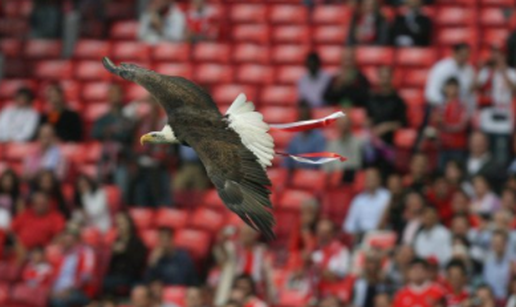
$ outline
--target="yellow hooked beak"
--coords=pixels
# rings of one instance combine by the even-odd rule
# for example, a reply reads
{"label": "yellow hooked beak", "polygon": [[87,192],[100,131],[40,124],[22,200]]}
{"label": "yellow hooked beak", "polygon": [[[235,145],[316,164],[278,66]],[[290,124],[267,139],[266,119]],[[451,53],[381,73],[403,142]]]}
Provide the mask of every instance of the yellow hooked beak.
{"label": "yellow hooked beak", "polygon": [[153,137],[149,132],[148,134],[144,134],[146,135],[141,136],[140,140],[140,144],[143,145],[146,143],[151,143],[153,139]]}

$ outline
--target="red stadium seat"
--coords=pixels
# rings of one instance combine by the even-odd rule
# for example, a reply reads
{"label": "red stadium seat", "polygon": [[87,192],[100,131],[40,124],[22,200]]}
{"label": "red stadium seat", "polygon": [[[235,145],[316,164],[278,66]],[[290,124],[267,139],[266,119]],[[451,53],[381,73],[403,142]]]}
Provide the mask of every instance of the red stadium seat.
{"label": "red stadium seat", "polygon": [[0,263],[0,281],[4,281],[12,283],[17,281],[20,277],[20,268],[17,264],[11,263],[7,261],[3,261],[1,262]]}
{"label": "red stadium seat", "polygon": [[270,20],[272,23],[293,24],[305,24],[309,18],[308,17],[308,11],[306,7],[301,5],[275,5],[271,7],[270,14]]}
{"label": "red stadium seat", "polygon": [[0,99],[13,99],[17,91],[21,88],[26,87],[32,90],[36,89],[35,88],[35,84],[32,80],[18,79],[3,79],[0,83]]}
{"label": "red stadium seat", "polygon": [[411,87],[424,88],[425,86],[428,74],[428,69],[409,69],[404,72],[403,82],[402,86],[405,87]]}
{"label": "red stadium seat", "polygon": [[0,283],[0,304],[3,305],[1,306],[6,305],[10,295],[10,284],[5,282],[1,282],[3,283]]}
{"label": "red stadium seat", "polygon": [[504,14],[504,10],[501,8],[485,8],[480,11],[480,23],[482,27],[505,27],[509,26],[509,18],[506,18]]}
{"label": "red stadium seat", "polygon": [[189,60],[191,51],[190,45],[185,43],[176,43],[164,42],[158,44],[153,47],[152,55],[154,60],[159,61],[185,62]]}
{"label": "red stadium seat", "polygon": [[407,88],[399,90],[399,94],[402,99],[408,104],[424,104],[424,96],[423,89],[412,89]]}
{"label": "red stadium seat", "polygon": [[353,124],[354,129],[355,128],[362,128],[365,124],[367,116],[366,114],[366,110],[363,108],[358,107],[354,107],[350,109],[352,110],[348,110],[347,114],[350,118]]}
{"label": "red stadium seat", "polygon": [[126,98],[130,100],[131,101],[139,101],[144,100],[151,95],[149,93],[146,89],[139,85],[134,83],[131,83],[128,87],[125,93]]}
{"label": "red stadium seat", "polygon": [[190,229],[181,229],[176,232],[174,236],[174,242],[177,247],[186,249],[195,259],[200,259],[204,258],[208,255],[210,248],[210,243],[211,239],[209,234],[205,231]]}
{"label": "red stadium seat", "polygon": [[9,57],[17,57],[21,54],[22,48],[22,41],[18,39],[12,38],[3,38],[0,42],[0,51],[4,56]]}
{"label": "red stadium seat", "polygon": [[203,64],[198,66],[196,72],[195,70],[194,78],[198,83],[203,84],[224,83],[228,83],[232,82],[233,74],[232,67],[228,65],[210,64]]}
{"label": "red stadium seat", "polygon": [[486,46],[504,46],[505,43],[509,35],[510,34],[508,29],[488,28],[482,32],[482,43]]}
{"label": "red stadium seat", "polygon": [[170,304],[180,306],[184,306],[185,302],[186,292],[186,287],[182,286],[167,286],[163,289],[162,300],[164,304]]}
{"label": "red stadium seat", "polygon": [[7,160],[12,161],[22,161],[26,155],[33,153],[35,149],[36,151],[37,145],[38,144],[32,143],[9,143],[5,149],[5,156]]}
{"label": "red stadium seat", "polygon": [[504,7],[502,6],[509,7],[514,7],[516,4],[516,2],[513,0],[480,0],[480,3],[485,6],[489,6]]}
{"label": "red stadium seat", "polygon": [[257,99],[257,92],[256,88],[252,86],[248,86],[237,84],[226,84],[217,86],[212,89],[211,94],[213,98],[218,105],[230,105],[236,98],[240,93],[244,93],[248,100],[252,101]]}
{"label": "red stadium seat", "polygon": [[187,225],[188,219],[188,214],[185,210],[181,210],[172,208],[160,208],[156,213],[156,226],[161,228],[162,227],[175,229],[179,229],[183,228]]}
{"label": "red stadium seat", "polygon": [[50,293],[49,289],[44,287],[33,287],[28,285],[24,283],[18,283],[12,288],[10,300],[12,302],[24,304],[28,305],[32,307],[43,307],[47,306],[47,300]]}
{"label": "red stadium seat", "polygon": [[251,25],[234,25],[232,28],[232,37],[234,41],[239,42],[248,42],[262,44],[268,43],[270,38],[269,29],[267,25],[261,24]]}
{"label": "red stadium seat", "polygon": [[209,189],[211,190],[207,191],[204,197],[203,202],[204,205],[215,209],[220,209],[218,210],[225,208],[225,204],[223,202],[220,198],[216,189]]}
{"label": "red stadium seat", "polygon": [[303,76],[306,74],[306,68],[303,66],[300,65],[296,66],[282,66],[277,68],[276,75],[276,82],[280,84],[285,84],[292,85],[297,84],[298,80]]}
{"label": "red stadium seat", "polygon": [[314,193],[322,193],[325,188],[327,184],[327,175],[325,172],[318,170],[299,169],[294,172],[291,181],[290,186],[295,189],[310,191]]}
{"label": "red stadium seat", "polygon": [[110,31],[110,37],[114,39],[121,40],[134,40],[137,38],[137,34],[139,25],[137,21],[120,21],[115,23],[114,23]]}
{"label": "red stadium seat", "polygon": [[442,6],[438,11],[434,19],[437,24],[441,26],[466,26],[471,25],[475,23],[477,17],[474,10],[469,8],[458,7],[454,7]]}
{"label": "red stadium seat", "polygon": [[82,89],[82,98],[87,101],[90,101],[103,102],[107,101],[107,96],[109,88],[111,84],[107,82],[93,82],[89,83],[85,83]]}
{"label": "red stadium seat", "polygon": [[253,64],[247,64],[238,68],[236,76],[237,82],[247,84],[268,84],[272,83],[274,79],[273,70],[270,66],[257,65]]}
{"label": "red stadium seat", "polygon": [[81,231],[81,238],[83,242],[93,247],[95,247],[101,245],[102,241],[102,234],[97,228],[93,227],[84,227]]}
{"label": "red stadium seat", "polygon": [[269,62],[269,50],[267,46],[265,46],[254,44],[239,44],[234,48],[233,55],[233,60],[237,63],[247,63],[268,64]]}
{"label": "red stadium seat", "polygon": [[112,80],[113,75],[106,70],[103,65],[101,61],[79,61],[75,66],[75,73],[74,75],[76,79],[83,81],[107,81]]}
{"label": "red stadium seat", "polygon": [[418,66],[429,67],[433,65],[437,59],[437,53],[435,49],[431,48],[401,48],[396,51],[396,59],[395,61],[397,65],[406,66]]}
{"label": "red stadium seat", "polygon": [[110,212],[113,214],[118,212],[122,203],[122,195],[121,191],[119,187],[115,185],[104,185],[104,189],[106,193],[106,196],[109,208],[110,208]]}
{"label": "red stadium seat", "polygon": [[188,79],[191,79],[193,75],[193,71],[192,66],[186,63],[185,64],[181,63],[160,63],[162,64],[157,64],[154,68],[155,71],[162,74],[172,76],[181,76]]}
{"label": "red stadium seat", "polygon": [[394,49],[387,47],[358,47],[356,54],[356,59],[359,65],[386,65],[391,66],[394,61]]}
{"label": "red stadium seat", "polygon": [[304,291],[288,289],[287,287],[284,287],[279,290],[279,296],[277,304],[280,306],[305,306],[308,302],[309,298]]}
{"label": "red stadium seat", "polygon": [[156,247],[158,243],[159,237],[158,231],[155,229],[144,229],[146,230],[142,230],[138,233],[143,242],[146,247],[150,250]]}
{"label": "red stadium seat", "polygon": [[151,50],[149,46],[138,42],[117,42],[113,44],[112,55],[115,61],[145,61],[149,60],[151,54]]}
{"label": "red stadium seat", "polygon": [[142,230],[151,228],[154,224],[155,220],[155,213],[153,209],[143,208],[130,208],[129,213],[134,222],[134,223],[138,229]]}
{"label": "red stadium seat", "polygon": [[350,8],[344,5],[317,5],[314,10],[312,18],[313,22],[317,24],[343,24],[347,23],[350,19],[352,13]]}
{"label": "red stadium seat", "polygon": [[397,236],[396,232],[392,231],[375,231],[371,232],[368,232],[363,239],[362,243],[364,247],[368,248],[372,248],[384,250],[390,250],[394,248],[397,240]]}
{"label": "red stadium seat", "polygon": [[190,218],[189,227],[192,228],[204,230],[215,234],[218,233],[223,226],[225,221],[224,215],[218,211],[210,209],[205,207],[197,208],[193,213]]}
{"label": "red stadium seat", "polygon": [[296,45],[277,45],[272,49],[271,56],[272,54],[272,59],[274,63],[283,64],[303,64],[309,51],[308,47],[303,45],[302,46]]}
{"label": "red stadium seat", "polygon": [[311,39],[310,30],[308,26],[302,26],[290,25],[288,26],[277,26],[273,28],[272,33],[272,39],[274,43],[283,43],[304,44],[308,44]]}
{"label": "red stadium seat", "polygon": [[230,61],[231,55],[231,49],[229,44],[206,42],[198,43],[194,48],[193,59],[198,62],[215,62],[226,63]]}
{"label": "red stadium seat", "polygon": [[[274,130],[274,129],[269,132],[273,138],[274,140],[275,148],[280,150],[286,148],[289,143],[294,136],[294,134],[293,133],[279,130]],[[277,108],[275,107],[268,107],[270,108],[265,108],[267,109],[272,108],[273,110]],[[262,115],[263,113],[263,109],[262,111]]]}
{"label": "red stadium seat", "polygon": [[61,82],[60,83],[60,84],[63,90],[65,97],[66,100],[71,101],[75,101],[79,99],[80,97],[80,93],[81,87],[79,82],[72,80],[65,80]]}
{"label": "red stadium seat", "polygon": [[98,40],[89,40],[85,39],[83,40],[79,40],[75,46],[73,56],[76,59],[93,59],[97,60],[105,56],[109,56],[111,51],[111,46],[110,42],[106,41]]}
{"label": "red stadium seat", "polygon": [[326,44],[343,45],[347,36],[348,32],[348,28],[344,26],[340,25],[334,26],[320,26],[315,28],[313,32],[313,39],[316,44]]}
{"label": "red stadium seat", "polygon": [[267,6],[260,4],[236,4],[232,6],[230,13],[230,18],[233,22],[240,23],[265,23],[267,15]]}
{"label": "red stadium seat", "polygon": [[41,79],[61,80],[65,79],[69,79],[72,77],[73,67],[71,62],[66,60],[49,60],[47,61],[41,61],[36,64],[34,72],[34,76]]}
{"label": "red stadium seat", "polygon": [[322,195],[322,214],[329,217],[335,223],[339,225],[343,222],[346,217],[350,207],[354,194],[353,190],[350,186],[345,186],[334,189],[328,191]]}
{"label": "red stadium seat", "polygon": [[288,171],[284,168],[273,168],[267,170],[267,174],[272,184],[272,188],[277,191],[281,191],[287,185],[288,175]]}
{"label": "red stadium seat", "polygon": [[316,197],[311,193],[304,190],[298,190],[290,189],[285,191],[281,194],[280,198],[277,204],[277,208],[283,210],[292,210],[296,211],[300,209],[301,204],[306,201],[314,199]]}
{"label": "red stadium seat", "polygon": [[474,28],[463,27],[459,28],[445,28],[438,32],[437,40],[440,45],[444,45],[449,46],[456,44],[465,42],[470,44],[475,45],[477,41],[477,33]]}
{"label": "red stadium seat", "polygon": [[91,142],[87,144],[87,152],[85,158],[87,163],[98,163],[99,160],[101,156],[102,148],[101,144],[98,142]]}
{"label": "red stadium seat", "polygon": [[25,46],[24,54],[27,58],[36,59],[34,58],[43,59],[60,58],[62,50],[62,45],[61,41],[57,40],[45,40],[33,39],[26,41]]}
{"label": "red stadium seat", "polygon": [[263,114],[264,118],[267,123],[284,123],[293,122],[298,119],[297,107],[269,106],[260,108],[259,111]]}
{"label": "red stadium seat", "polygon": [[477,5],[478,0],[437,0],[436,3],[436,4],[441,5],[463,5],[469,7],[471,7]]}
{"label": "red stadium seat", "polygon": [[320,57],[323,64],[326,65],[338,65],[341,63],[342,55],[344,48],[340,46],[321,46],[316,49],[316,50]]}
{"label": "red stadium seat", "polygon": [[408,149],[410,149],[413,147],[417,137],[417,131],[413,129],[399,129],[395,132],[394,143],[398,148]]}
{"label": "red stadium seat", "polygon": [[274,86],[268,86],[264,88],[261,92],[260,99],[262,105],[288,105],[293,106],[297,105],[298,100],[297,99],[297,91],[295,87],[291,86],[278,86],[272,85]]}

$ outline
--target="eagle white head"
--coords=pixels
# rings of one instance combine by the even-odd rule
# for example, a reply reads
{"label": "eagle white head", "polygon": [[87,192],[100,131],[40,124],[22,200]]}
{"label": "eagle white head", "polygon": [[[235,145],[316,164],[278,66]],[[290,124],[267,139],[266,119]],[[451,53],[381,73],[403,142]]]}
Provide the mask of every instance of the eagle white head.
{"label": "eagle white head", "polygon": [[167,123],[161,131],[153,131],[148,133],[144,135],[140,138],[140,142],[142,145],[146,143],[155,144],[172,144],[179,143],[171,127]]}

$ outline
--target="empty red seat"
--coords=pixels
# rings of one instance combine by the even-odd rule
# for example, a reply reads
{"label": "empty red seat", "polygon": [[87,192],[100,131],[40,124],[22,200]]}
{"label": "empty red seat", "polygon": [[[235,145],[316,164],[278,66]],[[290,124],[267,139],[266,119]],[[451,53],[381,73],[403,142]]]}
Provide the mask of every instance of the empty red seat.
{"label": "empty red seat", "polygon": [[118,212],[122,203],[122,193],[120,189],[117,185],[104,185],[104,189],[106,194],[107,202],[110,209],[110,212],[113,214]]}
{"label": "empty red seat", "polygon": [[234,25],[232,28],[232,37],[234,41],[241,42],[249,42],[263,44],[269,42],[269,29],[267,25],[261,24],[253,24],[249,25]]}
{"label": "empty red seat", "polygon": [[300,65],[296,66],[292,66],[291,65],[287,66],[281,66],[277,68],[276,73],[276,82],[282,84],[287,84],[292,85],[297,83],[300,78],[306,74],[306,69],[305,67]]}
{"label": "empty red seat", "polygon": [[207,42],[203,43],[199,43],[195,46],[193,56],[193,60],[201,62],[218,62],[225,63],[229,62],[231,55],[230,44]]}
{"label": "empty red seat", "polygon": [[199,259],[205,258],[208,254],[210,250],[210,243],[211,239],[209,234],[205,231],[192,229],[181,229],[176,232],[174,236],[174,243],[177,247],[185,249],[191,254],[194,258]]}
{"label": "empty red seat", "polygon": [[[274,140],[275,148],[280,151],[285,148],[286,148],[289,143],[294,136],[294,134],[293,133],[280,130],[275,130],[273,129],[269,131]],[[267,109],[272,109],[274,111],[277,107],[269,107],[264,109],[267,113]],[[263,110],[260,110],[261,113],[264,114]],[[269,121],[267,122],[271,123],[273,122]],[[281,124],[281,121],[277,122]],[[297,117],[297,113],[295,113],[296,115]],[[266,116],[269,117],[271,116]]]}
{"label": "empty red seat", "polygon": [[10,300],[11,302],[25,304],[32,307],[43,307],[47,306],[47,302],[50,292],[48,288],[44,287],[34,287],[30,286],[25,283],[18,283],[12,288]]}
{"label": "empty red seat", "polygon": [[303,190],[290,189],[285,191],[281,195],[276,208],[283,210],[293,210],[295,211],[299,210],[302,203],[313,199],[316,197],[311,193],[307,191]]}
{"label": "empty red seat", "polygon": [[287,185],[288,175],[288,171],[284,168],[283,168],[278,167],[278,168],[267,169],[267,174],[272,184],[272,188],[277,191],[281,191]]}
{"label": "empty red seat", "polygon": [[247,64],[239,67],[237,71],[236,78],[239,83],[252,84],[268,84],[272,83],[274,79],[273,70],[270,66],[259,65],[253,64]]}
{"label": "empty red seat", "polygon": [[219,211],[204,207],[202,207],[195,210],[191,216],[189,226],[192,228],[204,230],[208,231],[215,234],[218,233],[223,226],[225,221],[224,215]]}
{"label": "empty red seat", "polygon": [[87,152],[85,158],[87,163],[98,163],[99,160],[101,156],[102,151],[102,147],[100,143],[98,142],[91,142],[87,144]]}
{"label": "empty red seat", "polygon": [[233,76],[233,72],[232,67],[228,65],[212,64],[203,64],[199,65],[194,73],[194,80],[201,84],[224,83],[228,83],[232,82]]}
{"label": "empty red seat", "polygon": [[372,248],[384,250],[390,250],[395,247],[397,239],[397,234],[393,231],[374,231],[366,234],[366,235],[363,239],[362,245],[363,243],[366,248]]}
{"label": "empty red seat", "polygon": [[269,106],[265,107],[261,107],[259,111],[263,114],[264,118],[267,123],[284,123],[293,122],[298,119],[298,112],[297,107],[279,106]]}
{"label": "empty red seat", "polygon": [[445,26],[467,26],[473,24],[476,20],[477,17],[474,10],[469,8],[459,7],[454,7],[442,6],[438,11],[435,17],[435,21],[438,25]]}
{"label": "empty red seat", "polygon": [[240,23],[265,23],[267,15],[267,7],[262,4],[236,4],[231,7],[230,13],[230,17],[233,22]]}
{"label": "empty red seat", "polygon": [[120,61],[145,61],[149,60],[151,54],[151,50],[149,46],[138,42],[117,42],[113,44],[112,55],[115,60]]}
{"label": "empty red seat", "polygon": [[468,43],[472,45],[475,45],[477,41],[477,33],[474,28],[464,27],[458,28],[445,28],[438,32],[437,40],[440,45],[448,45],[448,46],[460,43]]}
{"label": "empty red seat", "polygon": [[207,191],[203,199],[203,205],[213,208],[217,209],[221,209],[225,208],[225,204],[223,202],[220,198],[216,189],[209,189],[211,190]]}
{"label": "empty red seat", "polygon": [[127,88],[125,93],[125,97],[131,101],[139,101],[147,99],[150,95],[148,91],[140,85],[132,83]]}
{"label": "empty red seat", "polygon": [[75,72],[74,77],[82,81],[102,81],[100,80],[106,81],[111,80],[113,75],[106,70],[103,65],[101,61],[79,61],[75,66]]}
{"label": "empty red seat", "polygon": [[170,304],[179,306],[183,306],[185,303],[186,291],[186,287],[182,286],[166,286],[163,290],[162,297],[162,301],[166,304]]}
{"label": "empty red seat", "polygon": [[5,149],[5,156],[7,160],[12,161],[19,161],[23,160],[26,156],[34,152],[34,151],[37,147],[38,146],[34,143],[17,143],[13,142],[14,143],[8,143]]}
{"label": "empty red seat", "polygon": [[110,37],[114,39],[125,40],[134,40],[137,38],[137,34],[139,25],[137,21],[120,21],[115,23],[114,23],[110,31]]}
{"label": "empty red seat", "polygon": [[56,80],[69,79],[72,77],[73,67],[71,62],[66,60],[49,60],[45,61],[40,61],[35,65],[34,76],[41,79],[47,79]]}
{"label": "empty red seat", "polygon": [[232,103],[240,93],[244,93],[248,100],[252,101],[257,98],[257,92],[256,87],[247,85],[233,84],[226,84],[217,86],[212,89],[211,94],[216,103],[220,105],[228,105]]}
{"label": "empty red seat", "polygon": [[41,59],[46,58],[58,58],[61,56],[62,48],[62,44],[60,40],[55,40],[31,39],[26,42],[25,46],[24,55],[29,58],[37,58]]}
{"label": "empty red seat", "polygon": [[154,224],[155,220],[155,214],[154,210],[146,208],[130,208],[129,213],[134,222],[134,223],[138,229],[147,229],[151,228]]}
{"label": "empty red seat", "polygon": [[0,52],[7,57],[17,57],[21,54],[22,48],[22,41],[18,39],[14,38],[3,38],[0,42]]}
{"label": "empty red seat", "polygon": [[65,96],[65,99],[69,101],[75,101],[79,99],[80,99],[80,91],[81,87],[80,82],[78,82],[74,80],[65,80],[61,82],[60,83],[60,84]]}
{"label": "empty red seat", "polygon": [[403,82],[402,86],[407,87],[413,87],[424,88],[425,85],[427,80],[428,73],[428,69],[409,69],[404,72]]}
{"label": "empty red seat", "polygon": [[326,65],[339,65],[341,62],[342,57],[343,47],[339,46],[327,45],[329,46],[320,46],[316,48],[316,50],[320,57],[323,64]]}
{"label": "empty red seat", "polygon": [[351,15],[351,11],[349,7],[344,5],[317,5],[314,10],[312,18],[313,22],[319,24],[346,24],[350,19]]}
{"label": "empty red seat", "polygon": [[481,26],[486,27],[507,27],[509,24],[509,19],[505,17],[503,8],[485,8],[480,11],[480,22]]}
{"label": "empty red seat", "polygon": [[272,62],[280,64],[300,64],[304,63],[309,50],[307,46],[301,45],[276,45],[272,50],[271,54],[272,56]]}
{"label": "empty red seat", "polygon": [[308,44],[311,39],[310,30],[308,26],[294,25],[286,25],[284,26],[277,26],[273,28],[272,33],[272,38],[275,43],[285,43],[304,44]]}
{"label": "empty red seat", "polygon": [[430,67],[436,62],[437,58],[437,53],[435,49],[431,48],[401,48],[396,51],[396,61],[395,59],[397,65],[406,66],[417,66]]}
{"label": "empty red seat", "polygon": [[83,242],[89,245],[94,247],[99,246],[103,242],[102,238],[102,234],[97,228],[93,227],[84,227],[81,231],[81,238]]}
{"label": "empty red seat", "polygon": [[408,104],[423,104],[424,102],[424,96],[423,89],[404,88],[404,89],[399,90],[398,92],[401,98]]}
{"label": "empty red seat", "polygon": [[144,229],[139,232],[139,235],[143,242],[146,247],[150,250],[151,250],[157,246],[159,238],[159,234],[157,230],[155,229]]}
{"label": "empty red seat", "polygon": [[397,147],[406,149],[410,149],[413,147],[417,137],[417,131],[413,129],[398,129],[395,133],[394,139],[394,143]]}
{"label": "empty red seat", "polygon": [[159,63],[161,64],[157,64],[154,68],[155,71],[162,74],[172,76],[181,76],[188,79],[191,79],[193,75],[193,70],[191,65],[187,63]]}
{"label": "empty red seat", "polygon": [[482,43],[487,46],[504,46],[505,42],[506,42],[509,35],[509,31],[507,29],[501,28],[500,29],[496,28],[486,28],[482,33]]}
{"label": "empty red seat", "polygon": [[308,295],[303,291],[299,290],[293,290],[286,287],[284,287],[279,290],[279,297],[277,303],[280,306],[304,306],[308,303],[309,299]]}
{"label": "empty red seat", "polygon": [[304,24],[309,20],[308,15],[308,11],[306,6],[298,5],[273,5],[270,10],[270,20],[272,23],[293,24]]}
{"label": "empty red seat", "polygon": [[478,0],[437,0],[436,3],[436,4],[443,5],[462,5],[470,7],[477,5]]}
{"label": "empty red seat", "polygon": [[109,88],[112,85],[108,82],[92,82],[90,83],[85,83],[82,88],[82,97],[84,100],[101,102],[107,101],[107,96]]}
{"label": "empty red seat", "polygon": [[267,46],[260,45],[256,44],[238,44],[234,49],[232,59],[237,63],[252,63],[267,64],[269,61],[269,50]]}
{"label": "empty red seat", "polygon": [[0,282],[0,304],[2,305],[7,304],[8,299],[10,295],[10,284],[6,282],[2,282],[1,284]]}
{"label": "empty red seat", "polygon": [[107,41],[99,40],[92,40],[84,39],[78,41],[75,46],[74,49],[73,57],[77,59],[99,59],[110,54],[111,50],[111,43]]}
{"label": "empty red seat", "polygon": [[188,61],[190,57],[191,49],[190,45],[185,43],[178,43],[164,42],[158,44],[153,47],[152,55],[154,60],[158,61],[162,61],[183,62]]}
{"label": "empty red seat", "polygon": [[322,214],[329,217],[336,225],[340,225],[345,219],[349,210],[352,200],[355,195],[352,188],[348,186],[345,186],[334,189],[328,191],[322,195]]}
{"label": "empty red seat", "polygon": [[20,277],[20,267],[14,263],[11,263],[7,261],[3,261],[1,262],[0,263],[0,281],[4,281],[12,283],[17,281]]}
{"label": "empty red seat", "polygon": [[480,3],[483,5],[488,6],[492,6],[503,7],[501,6],[510,7],[514,7],[516,4],[514,0],[480,0]]}
{"label": "empty red seat", "polygon": [[344,26],[340,25],[326,25],[324,26],[319,26],[314,28],[312,36],[315,43],[320,44],[332,44],[339,45],[343,45],[348,33],[348,28]]}
{"label": "empty red seat", "polygon": [[179,229],[183,228],[187,225],[188,219],[188,214],[185,210],[181,210],[172,208],[160,208],[156,213],[156,218],[155,223],[157,227],[162,227],[175,229]]}
{"label": "empty red seat", "polygon": [[359,65],[386,65],[391,66],[394,61],[394,49],[387,47],[359,47],[356,52],[356,59]]}
{"label": "empty red seat", "polygon": [[295,189],[310,191],[315,193],[319,193],[323,192],[327,182],[326,173],[320,170],[297,169],[294,173],[291,180],[290,186]]}
{"label": "empty red seat", "polygon": [[283,86],[271,85],[273,86],[268,86],[263,89],[260,96],[260,100],[263,105],[289,105],[293,106],[297,105],[297,91],[296,87],[292,86]]}
{"label": "empty red seat", "polygon": [[84,120],[89,123],[93,123],[94,122],[109,111],[109,105],[105,103],[93,103],[86,106],[85,105],[85,109],[83,113]]}
{"label": "empty red seat", "polygon": [[3,79],[0,83],[0,99],[13,99],[17,91],[21,88],[27,87],[28,88],[33,90],[35,89],[35,85],[34,81],[30,80],[20,79]]}

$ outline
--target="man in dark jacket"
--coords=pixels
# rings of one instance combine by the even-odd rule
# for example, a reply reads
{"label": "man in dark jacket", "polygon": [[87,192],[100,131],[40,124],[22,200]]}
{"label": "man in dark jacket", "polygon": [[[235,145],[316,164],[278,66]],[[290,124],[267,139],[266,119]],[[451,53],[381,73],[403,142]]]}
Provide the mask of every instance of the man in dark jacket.
{"label": "man in dark jacket", "polygon": [[406,47],[411,46],[428,46],[431,44],[432,32],[432,22],[429,17],[423,14],[421,10],[421,0],[407,0],[406,2],[407,10],[405,14],[397,16],[392,27],[391,42],[393,45]]}

